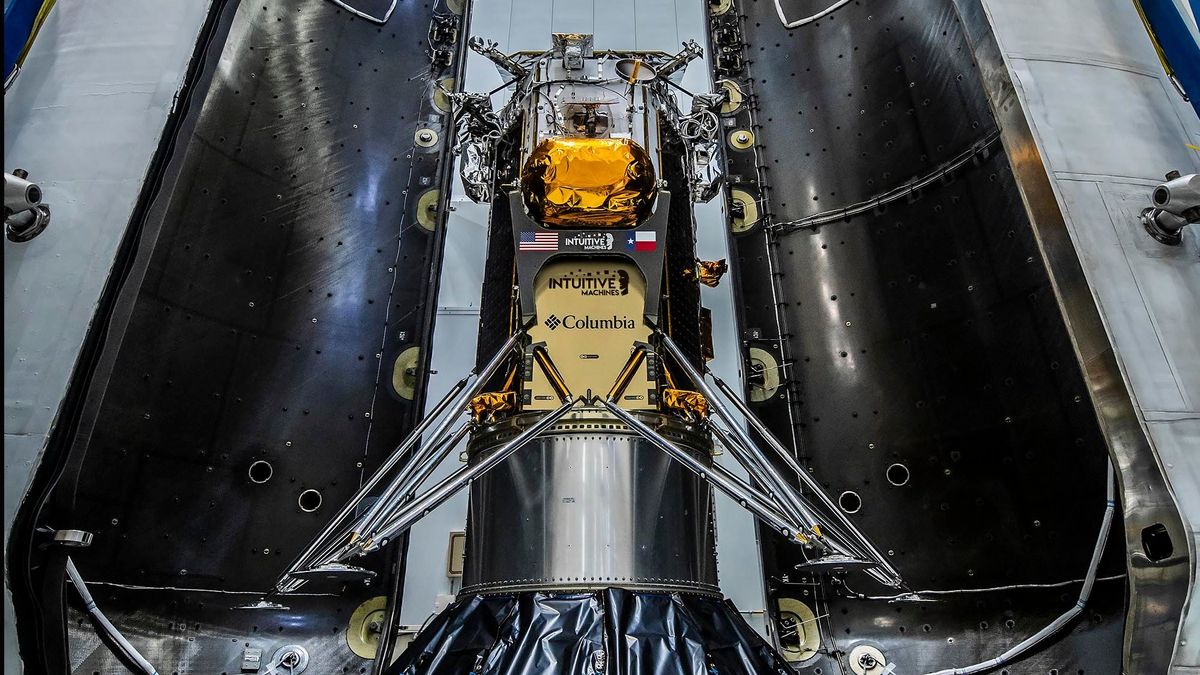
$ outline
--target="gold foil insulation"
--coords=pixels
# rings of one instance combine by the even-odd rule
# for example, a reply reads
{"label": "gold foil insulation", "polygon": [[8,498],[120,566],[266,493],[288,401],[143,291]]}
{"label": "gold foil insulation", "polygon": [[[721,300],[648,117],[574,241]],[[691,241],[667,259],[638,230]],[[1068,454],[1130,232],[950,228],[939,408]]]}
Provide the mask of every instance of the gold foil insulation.
{"label": "gold foil insulation", "polygon": [[526,205],[535,220],[549,227],[626,228],[635,226],[650,212],[656,192],[656,178],[650,157],[642,147],[630,139],[570,137],[556,137],[544,140],[536,147],[526,162],[521,177],[522,190]]}
{"label": "gold foil insulation", "polygon": [[696,280],[705,285],[711,287],[717,287],[725,273],[729,270],[725,258],[714,261],[697,260],[694,267],[684,269],[683,274],[684,278],[690,280]]}
{"label": "gold foil insulation", "polygon": [[709,413],[709,404],[706,398],[698,392],[665,387],[662,391],[662,401],[666,408],[680,411],[699,420],[707,419]]}
{"label": "gold foil insulation", "polygon": [[516,394],[512,391],[504,391],[502,392],[488,392],[482,393],[472,398],[469,403],[474,421],[478,422],[493,419],[497,413],[514,410],[516,406]]}

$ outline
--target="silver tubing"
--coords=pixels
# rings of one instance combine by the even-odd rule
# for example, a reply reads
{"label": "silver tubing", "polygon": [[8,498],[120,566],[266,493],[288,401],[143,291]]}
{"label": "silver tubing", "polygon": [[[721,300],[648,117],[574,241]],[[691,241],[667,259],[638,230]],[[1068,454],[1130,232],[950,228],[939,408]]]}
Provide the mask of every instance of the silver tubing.
{"label": "silver tubing", "polygon": [[[383,464],[355,493],[287,569],[279,581],[281,582],[292,572],[307,564],[315,553],[324,546],[339,524],[352,514],[359,504],[393,467],[400,459],[421,437],[445,410],[451,401],[465,389],[468,378],[463,378],[457,382],[435,408],[432,414],[426,416],[414,431],[385,460]],[[278,590],[283,591],[283,587],[277,584]]]}
{"label": "silver tubing", "polygon": [[812,529],[816,521],[807,510],[798,510],[792,505],[794,501],[780,496],[780,492],[787,493],[791,488],[785,484],[781,485],[781,481],[771,466],[764,466],[765,458],[759,453],[747,448],[715,424],[709,422],[706,427],[746,470],[755,481],[761,484],[769,497],[773,497],[782,511],[798,522],[802,523],[803,527],[814,539],[818,539]]}
{"label": "silver tubing", "polygon": [[412,478],[431,458],[440,457],[452,434],[451,429],[461,411],[457,413],[447,416],[437,425],[427,442],[421,444],[391,482],[379,494],[377,498],[357,521],[358,525],[354,527],[351,536],[369,531],[370,527],[376,524],[386,510],[393,507],[404,498],[404,486],[410,482]]}
{"label": "silver tubing", "polygon": [[144,675],[158,675],[157,671],[118,630],[97,606],[84,581],[70,558],[68,558],[66,564],[66,572],[69,579],[84,603],[86,611],[95,619],[102,629],[127,658],[135,663]]}
{"label": "silver tubing", "polygon": [[666,334],[660,333],[662,342],[674,359],[706,397],[717,413],[727,424],[737,440],[748,453],[756,454],[762,477],[774,484],[774,489],[791,508],[802,516],[801,522],[810,532],[812,526],[820,523],[816,515],[804,502],[801,496],[776,472],[756,445],[708,385],[703,376],[690,362],[674,342]]}
{"label": "silver tubing", "polygon": [[899,573],[862,532],[856,527],[818,483],[799,463],[793,455],[786,450],[778,440],[735,394],[723,380],[713,374],[713,379],[719,389],[738,410],[746,420],[809,489],[819,498],[826,508],[853,536],[869,552],[870,556],[892,575],[897,582],[900,577]]}
{"label": "silver tubing", "polygon": [[[861,558],[873,557],[859,545],[857,545],[854,537],[844,532],[833,523],[828,522],[820,526],[820,536],[814,535],[813,545],[819,549],[831,549],[840,553]],[[748,450],[740,443],[736,439],[730,438],[729,433],[711,421],[706,425],[709,430],[753,476],[755,469],[746,465],[750,457],[762,457],[761,454]],[[795,489],[785,484],[783,489],[792,490]]]}
{"label": "silver tubing", "polygon": [[408,528],[467,485],[502,462],[564,416],[577,405],[579,399],[565,401],[557,410],[543,416],[534,424],[499,449],[485,457],[476,464],[463,467],[429,490],[418,499],[406,505],[390,519],[378,533],[367,533],[362,544],[357,547],[356,553],[361,554],[380,548],[390,538]]}
{"label": "silver tubing", "polygon": [[724,492],[732,499],[778,532],[794,540],[804,535],[797,524],[787,522],[785,518],[758,500],[762,497],[746,483],[739,484],[740,480],[717,465],[710,467],[701,463],[685,451],[675,446],[660,435],[611,401],[600,399],[609,412],[685,467]]}
{"label": "silver tubing", "polygon": [[439,458],[432,458],[419,470],[410,483],[402,488],[402,493],[407,498],[412,496],[413,492],[420,488],[434,471],[476,427],[473,423],[463,424],[447,444],[445,451],[441,453]]}
{"label": "silver tubing", "polygon": [[339,524],[346,519],[413,445],[418,441],[435,421],[448,409],[461,409],[492,376],[524,335],[524,330],[519,330],[506,341],[481,372],[470,389],[465,389],[470,376],[460,379],[408,436],[405,441],[389,455],[379,469],[366,481],[287,569],[277,583],[276,588],[281,592],[290,592],[299,587],[295,580],[289,580],[287,575],[308,563],[315,552],[319,550]]}
{"label": "silver tubing", "polygon": [[410,497],[412,492],[420,487],[429,476],[446,458],[474,427],[470,421],[462,425],[452,434],[443,438],[418,462],[415,458],[408,466],[413,466],[415,470],[402,477],[404,481],[400,482],[400,476],[376,504],[380,504],[385,497],[389,501],[387,505],[376,510],[373,516],[370,512],[360,519],[353,530],[361,534],[372,531],[387,514]]}
{"label": "silver tubing", "polygon": [[[742,446],[735,441],[722,429],[714,424],[710,423],[705,426],[723,447],[727,449],[739,464],[747,471],[755,485],[760,486],[765,494],[782,513],[789,513],[786,504],[777,498],[774,490],[767,490],[770,486],[764,483],[762,478],[757,475],[758,470],[756,465]],[[810,543],[815,547],[822,550],[828,548],[827,543],[815,535],[810,538]],[[803,523],[803,518],[794,512],[788,515],[797,522]],[[803,528],[811,532],[808,525],[802,525]]]}
{"label": "silver tubing", "polygon": [[[707,468],[710,474],[738,489],[746,497],[745,501],[735,498],[738,504],[744,508],[749,509],[749,500],[755,500],[763,510],[770,513],[774,517],[773,521],[782,527],[776,528],[785,536],[798,541],[797,533],[804,535],[803,528],[798,522],[786,515],[777,508],[779,504],[721,465],[714,462]],[[683,448],[676,449],[686,453]],[[786,532],[781,528],[786,525]],[[661,439],[670,443],[666,438]],[[704,466],[698,464],[698,468]],[[703,474],[702,477],[708,480]]]}
{"label": "silver tubing", "polygon": [[[427,457],[438,450],[447,430],[456,419],[452,415],[439,424],[424,452],[411,458],[402,469],[400,473],[372,505],[361,522],[374,524],[378,519],[384,504],[394,502],[393,496],[396,488],[408,480]],[[502,364],[508,353],[517,344],[524,332],[518,331],[506,341],[481,372],[471,387],[455,403],[453,410],[460,411],[465,408],[470,399],[478,393],[487,383]],[[356,530],[358,534],[363,534],[363,530]]]}

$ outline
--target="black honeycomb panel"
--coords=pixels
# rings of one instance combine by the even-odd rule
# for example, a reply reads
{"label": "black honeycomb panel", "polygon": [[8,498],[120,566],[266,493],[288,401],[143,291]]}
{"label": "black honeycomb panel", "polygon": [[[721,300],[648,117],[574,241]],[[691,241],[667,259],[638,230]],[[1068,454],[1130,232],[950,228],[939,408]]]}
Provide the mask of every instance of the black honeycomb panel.
{"label": "black honeycomb panel", "polygon": [[698,280],[685,277],[685,271],[695,267],[695,228],[690,191],[684,171],[683,146],[677,142],[668,143],[662,156],[663,176],[671,193],[666,240],[665,288],[669,294],[666,304],[668,316],[664,317],[672,339],[691,360],[693,366],[700,367],[703,363],[699,318],[701,296]]}
{"label": "black honeycomb panel", "polygon": [[[788,32],[780,25],[770,0],[750,0],[711,22],[714,29],[735,29],[743,39],[744,71],[717,73],[735,79],[752,95],[747,108],[725,118],[725,129],[753,129],[756,152],[730,151],[725,158],[735,186],[759,197],[765,223],[733,240],[744,334],[788,365],[780,394],[756,407],[764,422],[806,462],[834,497],[855,491],[863,506],[852,516],[916,589],[955,589],[1064,582],[1084,575],[1104,509],[1105,449],[1071,343],[1004,152],[994,139],[995,125],[951,2],[850,3],[823,20]],[[763,551],[773,592],[813,602],[830,615],[821,630],[840,649],[873,640],[903,669],[923,672],[996,655],[1073,605],[1079,586],[939,597],[939,604],[893,604],[856,597],[886,593],[860,576],[802,581],[796,549],[769,540]],[[1067,637],[1013,666],[1011,672],[1118,672],[1124,583],[1102,582],[1092,597],[1098,611]],[[918,192],[858,215],[813,228],[771,231],[768,226],[851,205],[929,173],[977,143],[986,147],[969,162]],[[1102,576],[1123,572],[1120,537],[1110,537]],[[826,3],[783,3],[796,19],[824,8]],[[807,664],[809,669],[848,670],[836,655]],[[888,467],[903,463],[909,478],[901,487],[888,482]]]}
{"label": "black honeycomb panel", "polygon": [[[313,588],[343,595],[285,599],[295,612],[236,612],[231,606],[256,599],[413,424],[420,406],[392,391],[392,364],[403,349],[427,344],[440,234],[416,224],[416,199],[441,181],[443,148],[415,149],[415,130],[430,126],[445,137],[443,116],[431,105],[431,83],[454,72],[431,69],[425,30],[439,5],[400,3],[387,26],[375,26],[323,1],[258,0],[222,6],[220,37],[212,47],[178,136],[149,208],[138,258],[118,301],[113,325],[74,445],[85,456],[74,489],[71,526],[95,533],[93,546],[73,556],[108,615],[165,672],[233,672],[244,645],[263,642],[268,654],[286,640],[308,644],[318,669],[360,668],[340,633],[357,603],[381,592],[373,586]],[[121,667],[103,648],[82,659],[79,672],[119,672]],[[320,490],[324,504],[313,514],[300,509],[297,499],[307,489]],[[249,466],[260,459],[273,465],[271,480],[258,485],[248,477]],[[74,644],[90,641],[91,626],[71,625]],[[217,590],[122,590],[110,584]],[[373,555],[362,564],[383,570],[382,561]]]}

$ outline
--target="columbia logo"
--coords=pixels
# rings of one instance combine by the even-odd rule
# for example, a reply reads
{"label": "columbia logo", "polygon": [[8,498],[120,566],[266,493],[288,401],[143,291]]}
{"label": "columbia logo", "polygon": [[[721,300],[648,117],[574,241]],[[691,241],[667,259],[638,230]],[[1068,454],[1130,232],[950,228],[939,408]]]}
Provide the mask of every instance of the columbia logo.
{"label": "columbia logo", "polygon": [[555,329],[562,323],[556,316],[552,314],[544,321],[544,325],[545,325],[551,330]]}

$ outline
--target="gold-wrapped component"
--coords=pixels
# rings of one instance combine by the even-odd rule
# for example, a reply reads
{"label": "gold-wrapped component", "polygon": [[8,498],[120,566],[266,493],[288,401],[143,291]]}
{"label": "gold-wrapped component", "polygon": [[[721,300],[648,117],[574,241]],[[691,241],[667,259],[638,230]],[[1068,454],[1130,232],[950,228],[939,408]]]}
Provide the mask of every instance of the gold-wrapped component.
{"label": "gold-wrapped component", "polygon": [[498,413],[515,409],[516,401],[516,393],[512,391],[504,391],[502,392],[486,392],[477,395],[470,400],[469,405],[474,421],[478,423],[493,418]]}
{"label": "gold-wrapped component", "polygon": [[696,280],[705,285],[711,287],[716,287],[724,275],[728,270],[728,266],[725,259],[720,259],[715,261],[709,261],[697,260],[695,267],[684,269],[683,276],[689,280]]}
{"label": "gold-wrapped component", "polygon": [[650,212],[656,192],[656,177],[650,157],[640,145],[630,139],[608,138],[554,137],[541,142],[526,161],[521,178],[523,197],[532,217],[545,226],[568,228],[626,228],[635,226]]}
{"label": "gold-wrapped component", "polygon": [[683,412],[690,417],[702,420],[707,418],[709,414],[709,403],[703,394],[694,391],[671,388],[664,388],[662,392],[662,400],[665,407]]}

